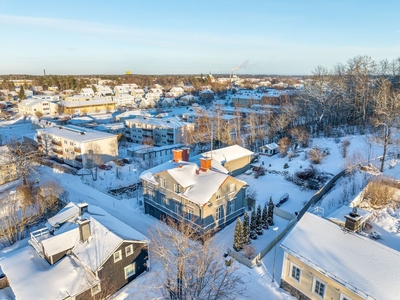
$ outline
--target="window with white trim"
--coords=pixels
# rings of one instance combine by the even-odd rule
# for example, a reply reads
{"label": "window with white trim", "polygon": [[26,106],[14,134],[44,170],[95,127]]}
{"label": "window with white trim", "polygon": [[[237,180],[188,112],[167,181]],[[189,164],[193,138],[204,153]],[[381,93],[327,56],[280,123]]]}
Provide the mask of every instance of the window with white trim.
{"label": "window with white trim", "polygon": [[228,202],[229,211],[229,215],[230,214],[234,213],[235,209],[235,202],[236,201],[232,200]]}
{"label": "window with white trim", "polygon": [[114,263],[120,261],[122,258],[122,254],[121,250],[119,250],[113,254],[114,259]]}
{"label": "window with white trim", "polygon": [[101,293],[101,287],[100,283],[96,285],[91,288],[91,295],[93,296],[99,293],[100,291]]}
{"label": "window with white trim", "polygon": [[174,203],[174,212],[179,215],[180,213],[180,204],[176,203]]}
{"label": "window with white trim", "polygon": [[165,178],[161,177],[160,178],[160,183],[161,187],[166,188],[167,186]]}
{"label": "window with white trim", "polygon": [[216,209],[216,220],[218,220],[222,218],[222,206],[218,206]]}
{"label": "window with white trim", "polygon": [[236,187],[235,183],[231,183],[230,186],[230,190],[229,188],[230,193],[234,193],[236,191]]}
{"label": "window with white trim", "polygon": [[125,255],[126,257],[132,254],[133,254],[133,245],[128,245],[130,246],[125,247]]}
{"label": "window with white trim", "polygon": [[351,300],[353,299],[349,297],[342,293],[341,292],[339,300]]}
{"label": "window with white trim", "polygon": [[325,294],[326,288],[326,284],[318,278],[316,277],[314,277],[313,283],[313,287],[312,292],[317,295],[323,299]]}
{"label": "window with white trim", "polygon": [[300,282],[301,272],[301,268],[298,266],[292,263],[289,265],[291,266],[290,269],[291,270],[290,277],[298,282]]}
{"label": "window with white trim", "polygon": [[132,276],[135,275],[135,263],[133,263],[129,265],[124,268],[125,279],[127,279]]}
{"label": "window with white trim", "polygon": [[180,193],[181,191],[181,186],[179,184],[175,183],[174,184],[174,192],[176,193]]}
{"label": "window with white trim", "polygon": [[216,193],[216,199],[220,199],[221,197],[221,191],[219,188]]}
{"label": "window with white trim", "polygon": [[193,215],[194,211],[192,207],[186,207],[186,219],[190,221],[193,219]]}

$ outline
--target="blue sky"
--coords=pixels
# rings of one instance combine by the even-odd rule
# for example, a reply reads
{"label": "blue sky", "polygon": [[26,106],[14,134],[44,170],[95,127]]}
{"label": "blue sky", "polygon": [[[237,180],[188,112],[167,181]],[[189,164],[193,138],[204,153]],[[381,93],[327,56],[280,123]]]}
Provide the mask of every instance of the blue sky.
{"label": "blue sky", "polygon": [[366,0],[362,1],[294,0],[227,1],[223,0],[179,1],[151,0],[107,1],[40,1],[0,0],[0,27],[1,37],[0,74],[42,74],[45,68],[47,74],[123,74],[127,70],[137,74],[178,74],[229,73],[231,69],[244,63],[244,67],[234,72],[240,74],[309,74],[318,64],[331,69],[336,63],[343,63],[357,55],[368,55],[378,61],[386,58],[390,60],[400,57],[400,24],[398,16],[400,9],[400,1],[384,1]]}

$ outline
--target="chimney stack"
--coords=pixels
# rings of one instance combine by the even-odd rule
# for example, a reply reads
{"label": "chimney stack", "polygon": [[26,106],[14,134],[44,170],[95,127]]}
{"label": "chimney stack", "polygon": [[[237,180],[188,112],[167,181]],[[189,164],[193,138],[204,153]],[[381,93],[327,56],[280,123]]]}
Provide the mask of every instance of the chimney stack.
{"label": "chimney stack", "polygon": [[79,209],[79,216],[81,216],[86,212],[88,212],[88,203],[81,203],[77,204],[77,205]]}
{"label": "chimney stack", "polygon": [[182,154],[183,150],[181,149],[174,149],[172,150],[173,154],[173,160],[175,163],[179,163],[177,162],[182,161]]}
{"label": "chimney stack", "polygon": [[182,160],[188,162],[189,160],[189,158],[190,148],[186,147],[182,149]]}
{"label": "chimney stack", "polygon": [[204,172],[206,172],[212,168],[211,161],[212,163],[212,158],[204,157],[205,158],[200,158],[200,170]]}
{"label": "chimney stack", "polygon": [[79,227],[79,229],[80,241],[83,242],[87,241],[88,239],[91,235],[90,224],[90,220],[88,219],[81,219],[83,220],[78,220],[77,223]]}

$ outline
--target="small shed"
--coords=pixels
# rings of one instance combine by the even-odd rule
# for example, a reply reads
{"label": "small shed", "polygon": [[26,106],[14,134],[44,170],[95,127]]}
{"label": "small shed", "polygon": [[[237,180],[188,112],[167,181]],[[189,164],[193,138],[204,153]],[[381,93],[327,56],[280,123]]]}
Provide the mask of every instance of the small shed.
{"label": "small shed", "polygon": [[270,156],[277,154],[279,150],[279,145],[275,143],[271,143],[260,147],[260,154],[262,154]]}

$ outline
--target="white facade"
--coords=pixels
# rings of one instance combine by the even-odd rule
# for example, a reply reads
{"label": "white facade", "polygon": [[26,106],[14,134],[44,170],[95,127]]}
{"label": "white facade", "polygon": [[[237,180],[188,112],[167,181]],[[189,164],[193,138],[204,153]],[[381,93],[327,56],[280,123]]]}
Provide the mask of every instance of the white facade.
{"label": "white facade", "polygon": [[24,100],[19,103],[18,102],[18,107],[19,113],[26,115],[35,115],[36,113],[40,113],[44,116],[51,116],[53,117],[58,115],[59,111],[58,104],[52,101],[45,100],[39,99],[30,99],[28,100]]}

